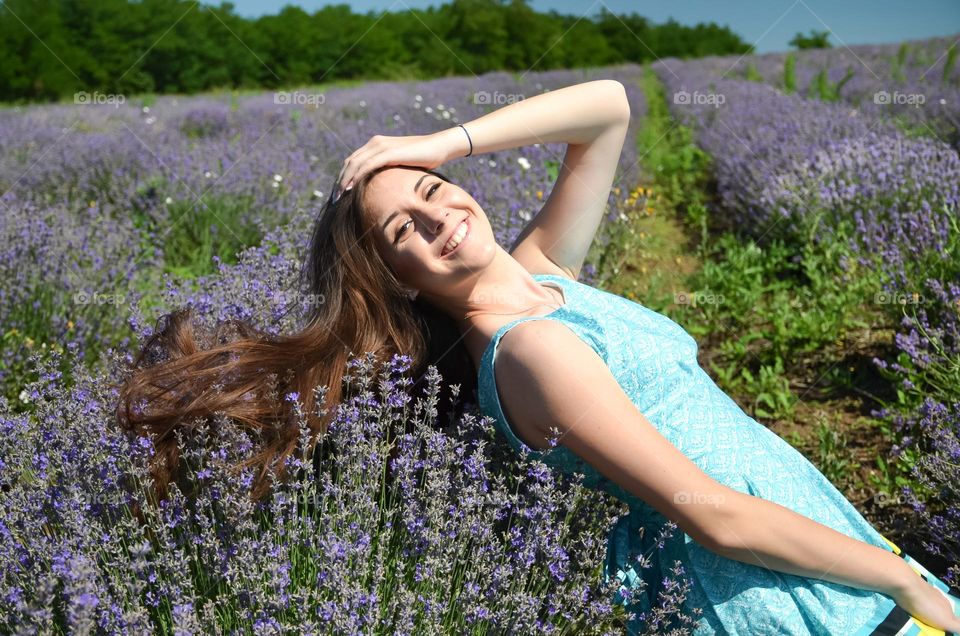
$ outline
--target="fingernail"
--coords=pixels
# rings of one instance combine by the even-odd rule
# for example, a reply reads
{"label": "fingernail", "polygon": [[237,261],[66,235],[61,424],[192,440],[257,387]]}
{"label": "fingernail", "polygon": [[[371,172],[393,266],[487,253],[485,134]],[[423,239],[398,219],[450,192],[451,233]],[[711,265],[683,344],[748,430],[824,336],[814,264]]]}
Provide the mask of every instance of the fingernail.
{"label": "fingernail", "polygon": [[343,191],[347,191],[353,188],[353,181],[351,180],[346,186]]}

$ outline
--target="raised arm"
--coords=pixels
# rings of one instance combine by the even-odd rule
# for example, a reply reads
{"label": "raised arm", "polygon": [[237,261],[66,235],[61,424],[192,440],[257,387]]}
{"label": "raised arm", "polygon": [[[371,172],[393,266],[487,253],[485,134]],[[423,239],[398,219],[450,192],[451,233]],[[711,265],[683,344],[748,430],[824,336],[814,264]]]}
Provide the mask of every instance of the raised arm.
{"label": "raised arm", "polygon": [[336,181],[334,200],[367,173],[384,165],[412,165],[433,168],[468,154],[472,140],[473,155],[541,143],[566,142],[567,147],[558,179],[541,210],[527,225],[509,251],[530,273],[562,274],[576,281],[603,216],[630,119],[630,109],[624,86],[616,80],[607,79],[585,82],[540,94],[512,103],[466,123],[431,134],[396,137],[376,135],[346,158]]}
{"label": "raised arm", "polygon": [[[918,577],[904,561],[891,552],[850,537],[770,501],[733,490],[711,478],[667,440],[629,400],[601,358],[569,328],[552,320],[522,322],[504,335],[497,361],[498,388],[502,386],[501,398],[519,437],[545,449],[553,426],[561,433],[558,440],[609,479],[652,506],[704,547],[732,559],[775,570],[897,596]],[[681,492],[696,495],[678,499],[674,498]]]}
{"label": "raised arm", "polygon": [[[557,267],[573,280],[577,280],[604,213],[630,119],[630,107],[623,84],[615,80],[595,80],[558,89],[515,102],[464,124],[473,142],[473,154],[529,145],[560,142],[567,144],[561,170],[550,194],[538,214],[528,223],[509,250],[512,256],[533,273],[553,273]],[[450,158],[461,157],[468,152],[468,140],[458,127],[447,131],[454,140],[451,148],[464,150]]]}

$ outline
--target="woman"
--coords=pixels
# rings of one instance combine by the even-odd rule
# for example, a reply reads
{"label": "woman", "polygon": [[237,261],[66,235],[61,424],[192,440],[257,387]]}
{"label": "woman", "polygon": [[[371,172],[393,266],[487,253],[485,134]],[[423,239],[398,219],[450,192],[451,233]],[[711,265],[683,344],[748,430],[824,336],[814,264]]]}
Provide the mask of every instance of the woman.
{"label": "woman", "polygon": [[[126,387],[118,414],[126,425],[163,434],[175,428],[182,417],[220,412],[268,434],[269,444],[247,464],[282,468],[298,439],[288,403],[275,397],[296,390],[307,414],[314,412],[314,388],[327,385],[326,406],[337,403],[345,359],[359,352],[406,353],[422,363],[435,332],[426,313],[433,309],[453,325],[479,377],[479,403],[515,450],[529,452],[558,469],[585,473],[588,484],[616,495],[631,506],[609,535],[605,575],[622,581],[617,600],[637,615],[653,605],[655,587],[675,558],[681,560],[694,582],[686,606],[703,610],[696,634],[942,634],[944,630],[960,631],[960,603],[945,584],[879,534],[799,452],[740,410],[697,364],[696,343],[677,323],[638,304],[577,282],[588,249],[602,218],[631,115],[625,91],[620,82],[598,79],[515,102],[468,123],[430,135],[374,138],[348,157],[316,226],[308,265],[312,291],[324,299],[302,333],[270,339],[245,329],[240,340],[203,350],[195,344],[185,312],[174,313],[140,356],[160,344],[173,359],[140,371]],[[475,199],[433,169],[451,159],[536,143],[567,143],[562,170],[545,205],[507,252],[496,243],[490,222]],[[169,463],[157,468],[161,486],[175,473],[176,445],[167,434],[157,446]],[[657,551],[652,537],[670,519],[682,530]],[[652,569],[632,568],[640,554],[655,559]],[[326,419],[311,422],[315,439],[326,429]],[[279,388],[268,389],[264,378],[276,376]],[[649,578],[647,591],[639,592],[640,576]]]}

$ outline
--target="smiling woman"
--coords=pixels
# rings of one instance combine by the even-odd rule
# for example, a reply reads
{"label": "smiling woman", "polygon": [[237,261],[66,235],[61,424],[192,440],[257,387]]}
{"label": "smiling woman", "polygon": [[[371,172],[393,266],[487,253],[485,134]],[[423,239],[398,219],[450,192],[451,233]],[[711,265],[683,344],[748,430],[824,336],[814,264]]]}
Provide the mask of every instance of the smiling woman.
{"label": "smiling woman", "polygon": [[[326,202],[316,222],[305,270],[314,297],[321,298],[303,332],[272,338],[241,325],[241,338],[201,350],[195,341],[186,312],[174,313],[136,360],[161,362],[138,370],[122,392],[118,415],[125,426],[158,434],[157,472],[161,491],[177,466],[175,433],[191,417],[222,413],[265,435],[267,444],[243,464],[261,467],[251,494],[257,498],[269,488],[268,469],[276,463],[280,473],[299,442],[294,407],[301,406],[311,428],[310,449],[325,432],[340,396],[347,358],[369,351],[384,363],[397,353],[412,356],[415,365],[444,362],[478,381],[479,406],[516,450],[534,454],[559,471],[588,475],[587,484],[615,495],[631,507],[609,535],[605,575],[623,582],[617,602],[633,594],[632,610],[649,610],[669,564],[665,561],[639,577],[632,564],[651,550],[651,539],[671,521],[682,529],[667,545],[663,557],[682,562],[695,583],[685,609],[703,616],[694,634],[872,634],[898,606],[940,628],[958,628],[956,601],[934,579],[924,580],[795,449],[741,411],[697,364],[695,341],[675,322],[632,301],[577,282],[604,211],[630,120],[630,106],[620,82],[599,80],[554,90],[503,107],[466,124],[429,135],[402,137],[375,136],[346,159],[337,184],[343,187]],[[497,243],[489,218],[472,195],[433,169],[452,158],[550,141],[567,144],[560,174],[546,202],[508,251]],[[318,386],[329,387],[324,405],[315,404]],[[639,615],[629,627],[642,628]]]}

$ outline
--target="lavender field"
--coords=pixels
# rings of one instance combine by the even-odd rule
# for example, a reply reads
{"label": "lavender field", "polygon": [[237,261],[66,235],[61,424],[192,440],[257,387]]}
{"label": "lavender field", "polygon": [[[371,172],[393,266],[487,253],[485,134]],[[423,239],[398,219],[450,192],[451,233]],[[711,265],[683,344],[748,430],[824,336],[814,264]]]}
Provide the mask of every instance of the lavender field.
{"label": "lavender field", "polygon": [[[158,315],[187,306],[204,325],[240,318],[273,335],[298,329],[312,301],[300,287],[299,274],[314,218],[328,197],[344,158],[374,135],[419,135],[469,121],[511,100],[599,77],[618,79],[627,89],[633,119],[601,231],[581,282],[599,284],[639,275],[609,256],[630,247],[645,214],[670,213],[695,236],[701,224],[700,265],[685,289],[720,292],[721,300],[702,303],[641,301],[672,316],[719,355],[744,345],[750,315],[764,325],[763,350],[738,355],[762,360],[754,378],[712,369],[723,387],[748,392],[768,420],[790,420],[806,394],[786,384],[794,362],[821,353],[820,369],[836,386],[857,386],[835,341],[886,331],[889,340],[870,349],[869,363],[889,399],[871,414],[890,443],[873,459],[890,472],[888,496],[916,495],[905,509],[930,532],[918,538],[935,573],[960,584],[960,266],[959,71],[948,38],[890,46],[793,54],[661,61],[653,65],[360,85],[273,93],[143,97],[0,109],[0,336],[0,616],[10,633],[622,633],[624,615],[600,577],[607,529],[621,510],[613,501],[513,454],[470,402],[462,418],[445,418],[450,405],[437,402],[442,378],[433,372],[424,397],[413,399],[404,356],[379,369],[364,355],[352,360],[347,393],[329,433],[336,448],[315,481],[306,455],[296,460],[297,477],[259,505],[246,499],[251,471],[236,479],[221,464],[246,456],[252,441],[225,422],[203,427],[182,445],[197,496],[181,483],[158,509],[147,504],[151,442],[116,429],[115,392],[139,344],[155,332]],[[561,145],[539,145],[462,159],[438,168],[480,202],[504,246],[510,244],[550,191],[564,153]],[[659,632],[691,583],[676,564],[661,564],[660,610],[645,618],[651,634]],[[878,100],[878,92],[924,96],[924,104]],[[829,476],[841,469],[832,448],[817,465]],[[783,87],[784,65],[794,69],[788,91]],[[735,336],[713,340],[724,324]]]}

